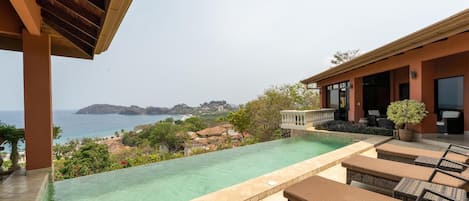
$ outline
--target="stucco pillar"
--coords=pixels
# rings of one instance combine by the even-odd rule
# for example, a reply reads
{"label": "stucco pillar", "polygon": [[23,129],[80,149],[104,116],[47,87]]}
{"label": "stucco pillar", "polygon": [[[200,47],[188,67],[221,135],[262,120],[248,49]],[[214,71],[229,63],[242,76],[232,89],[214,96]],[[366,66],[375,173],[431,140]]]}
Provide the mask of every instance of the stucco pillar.
{"label": "stucco pillar", "polygon": [[320,89],[320,107],[322,108],[326,108],[327,106],[327,90],[325,86],[321,86]]}
{"label": "stucco pillar", "polygon": [[52,108],[51,69],[51,44],[49,35],[34,36],[23,30],[22,38],[23,42],[24,98],[25,126],[26,169],[31,170],[52,167]]}
{"label": "stucco pillar", "polygon": [[349,93],[350,97],[349,107],[349,120],[359,122],[360,118],[364,117],[364,113],[362,105],[363,99],[363,79],[364,78],[361,77],[357,78],[353,78],[350,80],[351,86]]}
{"label": "stucco pillar", "polygon": [[433,113],[434,101],[434,94],[433,92],[434,88],[433,77],[432,72],[430,66],[424,65],[421,61],[417,61],[410,64],[409,69],[409,77],[410,99],[418,100],[426,104],[426,110],[430,112],[423,120],[419,125],[412,126],[417,133],[436,133],[436,114]]}
{"label": "stucco pillar", "polygon": [[[417,63],[417,61],[410,64],[409,69],[409,75],[410,73],[409,80],[409,91],[410,99],[419,100],[417,101],[422,101],[423,96],[422,91],[423,73],[422,67],[422,63],[418,61]],[[412,77],[412,74],[415,74],[415,77]]]}

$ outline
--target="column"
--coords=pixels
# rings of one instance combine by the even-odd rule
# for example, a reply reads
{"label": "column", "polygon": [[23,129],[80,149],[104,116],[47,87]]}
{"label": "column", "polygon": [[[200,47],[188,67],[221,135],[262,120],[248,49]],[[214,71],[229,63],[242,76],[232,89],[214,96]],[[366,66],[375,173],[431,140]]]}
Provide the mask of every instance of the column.
{"label": "column", "polygon": [[430,112],[423,120],[420,124],[412,127],[416,133],[436,133],[436,122],[437,118],[434,112],[434,85],[432,69],[431,63],[427,62],[425,64],[420,61],[415,61],[410,64],[409,69],[409,77],[410,99],[418,100],[426,104],[426,110]]}
{"label": "column", "polygon": [[23,42],[24,98],[25,126],[26,169],[31,170],[52,167],[52,103],[51,72],[51,44],[49,35],[44,35],[36,36],[29,34],[27,30],[23,30],[22,38]]}

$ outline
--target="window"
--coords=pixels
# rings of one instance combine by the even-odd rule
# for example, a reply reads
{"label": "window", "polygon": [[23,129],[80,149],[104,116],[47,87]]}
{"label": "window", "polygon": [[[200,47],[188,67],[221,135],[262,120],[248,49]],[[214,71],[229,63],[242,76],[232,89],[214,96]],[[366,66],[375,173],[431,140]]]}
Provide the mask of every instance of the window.
{"label": "window", "polygon": [[454,77],[439,79],[436,82],[437,100],[437,104],[439,110],[443,109],[460,110],[464,108],[464,76],[457,76],[459,77]]}
{"label": "window", "polygon": [[339,91],[338,89],[334,89],[330,91],[329,107],[332,108],[339,108]]}
{"label": "window", "polygon": [[348,94],[348,89],[350,85],[348,81],[347,82],[343,82],[330,85],[326,86],[327,91],[326,98],[327,98],[326,103],[327,107],[331,108],[342,109],[346,109],[348,106],[347,96]]}

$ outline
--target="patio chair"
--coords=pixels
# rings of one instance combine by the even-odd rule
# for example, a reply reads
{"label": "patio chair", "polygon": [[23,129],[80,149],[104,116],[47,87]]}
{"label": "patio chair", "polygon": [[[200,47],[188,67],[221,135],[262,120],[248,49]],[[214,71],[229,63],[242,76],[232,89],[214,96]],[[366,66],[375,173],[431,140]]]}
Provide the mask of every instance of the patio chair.
{"label": "patio chair", "polygon": [[368,110],[368,114],[367,116],[368,122],[368,126],[377,126],[378,124],[377,119],[382,117],[381,116],[381,115],[379,110]]}
{"label": "patio chair", "polygon": [[342,166],[347,169],[347,184],[349,184],[353,181],[361,182],[362,183],[379,187],[390,190],[394,189],[402,178],[408,178],[425,181],[457,188],[463,189],[467,191],[469,190],[469,168],[460,173],[446,171],[436,168],[431,168],[386,160],[367,157],[359,155],[350,158],[342,162]]}
{"label": "patio chair", "polygon": [[469,163],[469,147],[459,145],[451,144],[448,147],[446,151],[435,151],[417,148],[403,146],[387,143],[386,143],[376,147],[376,151],[378,154],[378,158],[400,162],[414,164],[414,162],[417,158],[422,156],[430,158],[434,158],[437,162],[444,154],[446,159],[447,158],[451,160],[460,162]]}
{"label": "patio chair", "polygon": [[390,120],[386,118],[377,118],[376,120],[378,127],[383,128],[389,129],[393,129],[395,128],[395,124]]}
{"label": "patio chair", "polygon": [[437,122],[436,123],[437,128],[439,133],[452,134],[462,134],[464,131],[464,121],[462,115],[461,116],[462,113],[458,111],[442,111],[442,120]]}
{"label": "patio chair", "polygon": [[364,201],[398,201],[398,200],[381,194],[350,186],[340,183],[318,176],[313,176],[289,187],[284,190],[284,197],[291,201],[357,201],[357,200]]}

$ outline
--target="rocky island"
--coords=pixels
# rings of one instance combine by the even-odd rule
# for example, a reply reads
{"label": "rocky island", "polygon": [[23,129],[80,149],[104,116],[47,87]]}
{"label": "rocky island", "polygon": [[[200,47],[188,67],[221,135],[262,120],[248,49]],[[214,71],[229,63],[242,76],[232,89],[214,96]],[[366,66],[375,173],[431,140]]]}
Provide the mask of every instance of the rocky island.
{"label": "rocky island", "polygon": [[198,115],[203,114],[213,114],[227,112],[236,110],[239,106],[232,104],[228,104],[226,101],[223,100],[219,101],[214,101],[206,102],[195,107],[192,107],[185,104],[179,104],[174,106],[170,108],[164,107],[154,107],[150,106],[145,108],[134,105],[128,106],[121,106],[106,104],[94,104],[81,109],[76,112],[76,114],[110,114],[133,115],[160,115],[167,114],[171,115],[190,114]]}

